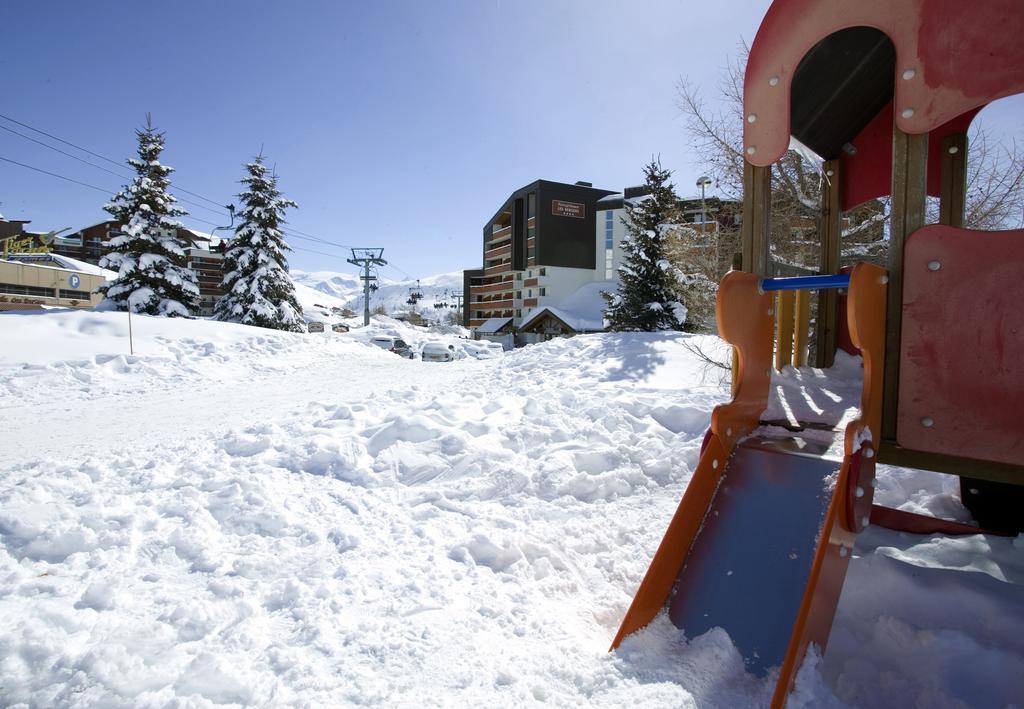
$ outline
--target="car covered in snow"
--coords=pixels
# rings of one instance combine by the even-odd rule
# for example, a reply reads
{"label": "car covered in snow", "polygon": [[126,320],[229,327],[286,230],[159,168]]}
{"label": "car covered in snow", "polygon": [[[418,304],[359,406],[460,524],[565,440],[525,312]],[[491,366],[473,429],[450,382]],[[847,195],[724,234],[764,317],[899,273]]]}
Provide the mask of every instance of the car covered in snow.
{"label": "car covered in snow", "polygon": [[478,341],[468,341],[461,343],[462,350],[470,357],[481,360],[486,359],[493,359],[501,357],[504,353],[504,347],[499,343],[483,340]]}
{"label": "car covered in snow", "polygon": [[371,339],[371,343],[386,350],[408,359],[414,359],[414,350],[405,341],[398,337],[381,335],[382,336],[376,336]]}
{"label": "car covered in snow", "polygon": [[436,362],[451,362],[458,358],[458,354],[455,349],[454,345],[449,345],[442,342],[427,342],[422,346],[421,353],[421,358],[423,361]]}
{"label": "car covered in snow", "polygon": [[307,323],[307,328],[308,332],[313,333],[315,332],[320,333],[324,332],[324,324],[321,322],[315,321]]}

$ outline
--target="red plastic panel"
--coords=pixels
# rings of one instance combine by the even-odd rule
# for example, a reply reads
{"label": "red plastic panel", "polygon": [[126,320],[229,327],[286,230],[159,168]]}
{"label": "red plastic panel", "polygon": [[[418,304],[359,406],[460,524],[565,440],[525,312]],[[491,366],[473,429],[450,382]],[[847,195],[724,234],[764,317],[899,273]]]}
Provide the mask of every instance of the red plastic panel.
{"label": "red plastic panel", "polygon": [[[891,190],[893,131],[892,103],[889,103],[861,132],[852,142],[856,149],[855,155],[843,154],[841,160],[843,165],[842,210],[849,210],[871,199],[889,195]],[[977,107],[930,132],[929,137],[927,188],[928,195],[940,197],[942,157],[941,151],[943,139],[953,134],[966,133],[971,123],[982,107]]]}
{"label": "red plastic panel", "polygon": [[900,445],[917,450],[1020,465],[1024,463],[1024,231],[978,232],[931,224],[915,232],[906,240],[905,253],[897,438]]}
{"label": "red plastic panel", "polygon": [[888,35],[895,45],[897,57],[895,87],[896,124],[906,133],[917,134],[928,132],[971,110],[1002,97],[1024,92],[1024,8],[1020,0],[899,0],[776,0],[766,14],[749,53],[744,88],[744,147],[748,162],[764,167],[777,161],[788,149],[790,134],[790,84],[797,66],[806,53],[821,40],[839,30],[856,26],[875,27]]}

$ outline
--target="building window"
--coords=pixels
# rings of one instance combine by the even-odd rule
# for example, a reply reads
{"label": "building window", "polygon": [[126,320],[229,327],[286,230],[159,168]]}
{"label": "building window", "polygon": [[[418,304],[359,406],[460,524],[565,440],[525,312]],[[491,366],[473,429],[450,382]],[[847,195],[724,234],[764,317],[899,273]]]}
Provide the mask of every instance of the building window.
{"label": "building window", "polygon": [[527,297],[530,298],[534,297],[533,296],[533,291],[532,289],[528,289],[527,293]]}
{"label": "building window", "polygon": [[15,295],[27,296],[46,297],[51,298],[55,297],[55,293],[54,289],[22,285],[0,283],[0,293]]}
{"label": "building window", "polygon": [[527,278],[532,278],[533,276],[533,271],[531,270],[529,270],[527,274]]}
{"label": "building window", "polygon": [[539,269],[539,275],[541,276],[545,276],[546,274],[546,269],[542,267],[542,268]]}
{"label": "building window", "polygon": [[536,192],[532,192],[528,194],[527,201],[527,218],[532,218],[536,216]]}
{"label": "building window", "polygon": [[545,296],[546,294],[546,288],[542,287],[540,288],[539,289],[539,295],[541,296]]}
{"label": "building window", "polygon": [[614,269],[614,250],[609,248],[605,252],[605,280],[612,280]]}
{"label": "building window", "polygon": [[516,318],[520,318],[522,317],[522,313],[521,309],[516,309],[515,312],[515,316]]}
{"label": "building window", "polygon": [[522,299],[522,294],[521,290],[515,292],[515,299]]}
{"label": "building window", "polygon": [[59,297],[66,299],[90,300],[91,294],[88,292],[76,290],[59,289]]}
{"label": "building window", "polygon": [[613,249],[614,240],[613,231],[614,227],[613,216],[613,210],[606,211],[605,228],[605,249]]}

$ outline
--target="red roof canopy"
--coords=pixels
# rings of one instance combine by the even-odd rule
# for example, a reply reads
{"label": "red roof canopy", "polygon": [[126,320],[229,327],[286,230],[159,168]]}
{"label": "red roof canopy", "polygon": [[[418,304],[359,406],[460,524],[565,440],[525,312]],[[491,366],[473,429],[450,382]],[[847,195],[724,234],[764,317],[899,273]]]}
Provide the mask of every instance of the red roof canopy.
{"label": "red roof canopy", "polygon": [[[833,132],[825,143],[832,149],[843,141],[856,147],[856,154],[841,154],[848,169],[845,208],[889,192],[892,120],[902,131],[913,134],[932,132],[932,151],[945,135],[965,130],[979,109],[995,99],[1024,92],[1024,3],[1020,0],[802,0],[776,0],[767,12],[749,53],[744,90],[744,147],[748,162],[764,167],[777,161],[789,147],[791,134]],[[882,107],[871,120],[842,122],[849,112],[863,111],[865,102]],[[891,47],[866,46],[863,36],[880,37],[879,31],[891,41]],[[875,28],[839,43],[836,33],[852,28]],[[791,113],[797,113],[805,125],[791,125]],[[794,94],[793,81],[799,72],[802,77]],[[928,178],[937,190],[938,176]],[[834,134],[845,129],[850,135]],[[930,161],[937,170],[939,160]]]}

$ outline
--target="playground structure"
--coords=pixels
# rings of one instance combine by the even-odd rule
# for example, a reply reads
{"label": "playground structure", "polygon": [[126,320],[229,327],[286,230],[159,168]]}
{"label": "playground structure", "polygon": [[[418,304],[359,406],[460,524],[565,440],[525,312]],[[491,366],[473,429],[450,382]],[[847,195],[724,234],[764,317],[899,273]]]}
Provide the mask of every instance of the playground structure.
{"label": "playground structure", "polygon": [[[985,233],[963,229],[968,127],[979,110],[996,99],[1024,92],[1024,7],[1016,0],[972,4],[954,0],[776,0],[767,12],[750,51],[744,83],[744,193],[741,270],[728,273],[720,286],[717,309],[720,334],[735,350],[733,401],[715,408],[696,471],[613,642],[612,649],[667,608],[668,618],[691,638],[719,625],[729,633],[751,672],[762,676],[779,669],[772,706],[783,707],[809,645],[825,648],[856,536],[869,522],[921,533],[979,533],[982,529],[873,505],[875,461],[960,476],[963,501],[982,525],[1017,532],[1024,524],[1024,427],[1019,416],[1024,394],[1024,279],[1024,230]],[[767,406],[773,355],[777,366],[806,363],[810,298],[817,292],[817,367],[829,367],[840,344],[864,357],[860,416],[842,429],[804,437],[799,424],[783,434],[759,421]],[[824,159],[820,229],[820,276],[772,279],[769,240],[772,166],[789,148],[794,138]],[[888,269],[862,263],[844,275],[839,268],[842,212],[887,194],[891,199]],[[927,196],[939,197],[939,224],[925,225]]]}

